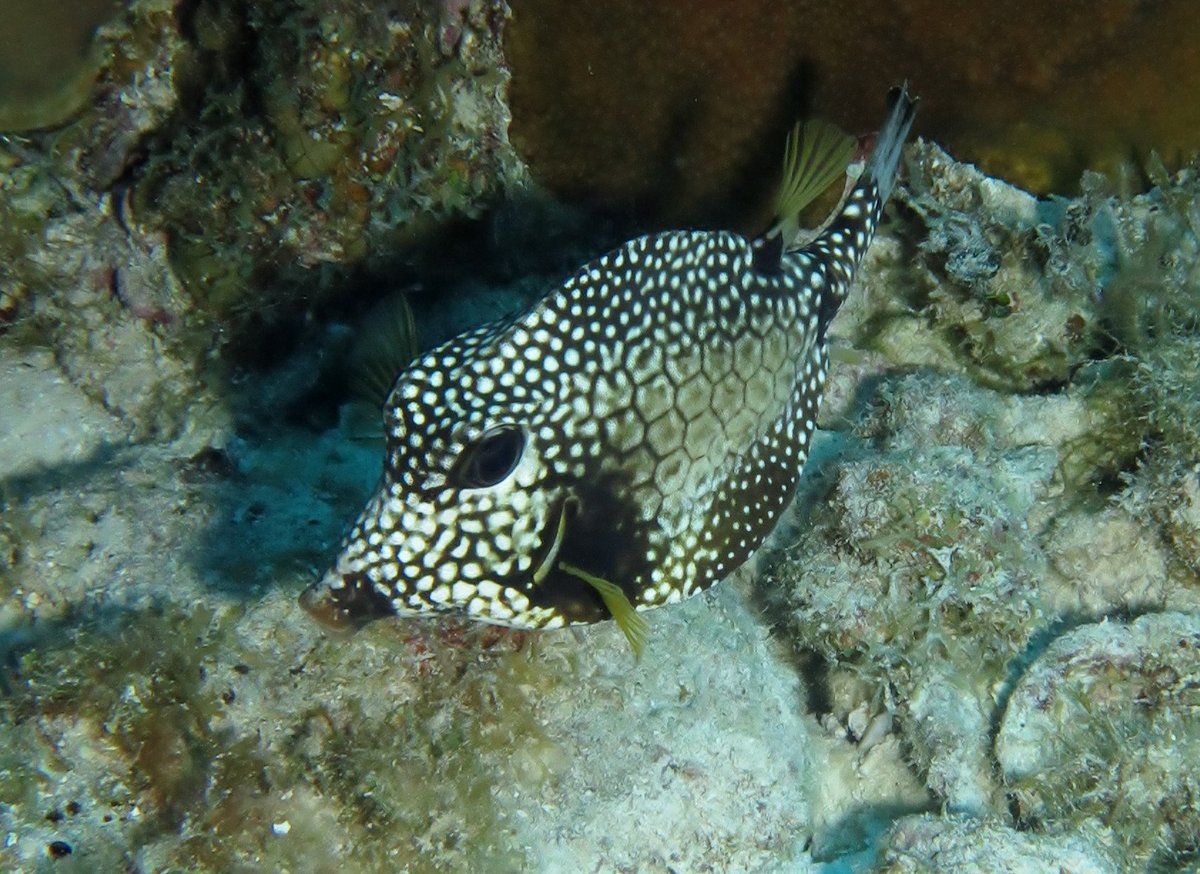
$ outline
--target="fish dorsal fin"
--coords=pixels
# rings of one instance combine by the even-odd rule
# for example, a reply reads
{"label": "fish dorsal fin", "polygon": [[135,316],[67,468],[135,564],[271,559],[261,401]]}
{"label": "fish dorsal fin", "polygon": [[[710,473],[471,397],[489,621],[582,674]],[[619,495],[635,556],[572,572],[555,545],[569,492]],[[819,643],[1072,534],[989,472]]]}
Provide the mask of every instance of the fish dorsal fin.
{"label": "fish dorsal fin", "polygon": [[403,293],[397,292],[385,298],[373,307],[362,321],[349,362],[349,370],[352,389],[357,397],[377,410],[382,408],[398,375],[415,358],[417,350],[416,329],[413,314]]}
{"label": "fish dorsal fin", "polygon": [[649,625],[646,619],[638,613],[621,587],[614,583],[591,574],[577,567],[564,562],[559,564],[560,569],[584,581],[595,589],[619,627],[626,637],[635,655],[635,659],[639,661],[649,636]]}
{"label": "fish dorsal fin", "polygon": [[796,124],[788,138],[784,156],[783,177],[776,205],[776,222],[767,235],[779,234],[784,248],[788,247],[799,231],[800,212],[844,174],[856,150],[856,140],[828,122],[815,119]]}

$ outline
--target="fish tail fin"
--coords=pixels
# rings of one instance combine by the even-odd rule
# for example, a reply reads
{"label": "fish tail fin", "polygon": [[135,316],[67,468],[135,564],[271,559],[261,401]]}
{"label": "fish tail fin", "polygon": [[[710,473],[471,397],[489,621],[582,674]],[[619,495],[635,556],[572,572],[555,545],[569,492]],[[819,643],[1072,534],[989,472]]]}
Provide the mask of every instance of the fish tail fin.
{"label": "fish tail fin", "polygon": [[818,335],[823,338],[825,330],[844,301],[854,275],[872,239],[886,203],[894,187],[904,144],[915,117],[917,101],[909,96],[906,83],[889,93],[890,109],[864,171],[847,197],[841,211],[807,250],[821,262],[827,265],[826,282],[821,292],[818,321]]}
{"label": "fish tail fin", "polygon": [[917,100],[909,96],[906,82],[889,93],[890,112],[878,136],[876,144],[865,170],[865,176],[876,185],[879,201],[884,204],[889,198],[897,175],[902,150],[915,116]]}

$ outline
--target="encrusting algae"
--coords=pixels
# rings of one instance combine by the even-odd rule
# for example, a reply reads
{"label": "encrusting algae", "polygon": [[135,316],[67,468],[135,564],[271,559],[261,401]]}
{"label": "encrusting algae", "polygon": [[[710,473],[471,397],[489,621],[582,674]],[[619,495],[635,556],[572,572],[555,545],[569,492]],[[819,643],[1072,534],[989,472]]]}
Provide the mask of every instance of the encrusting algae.
{"label": "encrusting algae", "polygon": [[826,127],[798,130],[789,149],[777,223],[755,241],[730,232],[671,232],[639,237],[587,266],[525,313],[465,333],[423,356],[399,375],[386,406],[388,444],[384,480],[345,541],[335,567],[301,599],[311,613],[338,626],[369,615],[454,613],[516,628],[550,628],[615,618],[639,655],[647,632],[637,612],[692,596],[732,573],[762,544],[792,497],[809,448],[827,370],[826,329],[843,302],[891,192],[916,103],[900,88],[865,170],[836,217],[816,240],[800,249],[793,242],[798,211],[841,173],[849,150],[845,138]]}

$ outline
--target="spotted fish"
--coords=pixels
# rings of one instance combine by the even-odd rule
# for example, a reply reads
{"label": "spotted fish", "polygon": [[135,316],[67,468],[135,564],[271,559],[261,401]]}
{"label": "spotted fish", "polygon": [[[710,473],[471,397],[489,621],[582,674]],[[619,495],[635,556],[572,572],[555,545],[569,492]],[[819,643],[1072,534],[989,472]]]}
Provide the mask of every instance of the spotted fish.
{"label": "spotted fish", "polygon": [[826,329],[845,297],[890,193],[916,103],[900,88],[870,158],[836,216],[813,242],[802,248],[787,247],[804,170],[791,167],[777,225],[757,240],[729,232],[675,231],[639,237],[581,268],[562,285],[523,313],[460,335],[417,359],[397,377],[385,406],[387,450],[380,486],[343,542],[336,564],[300,598],[305,608],[328,624],[344,626],[371,615],[452,613],[515,628],[550,628],[616,618],[639,654],[648,629],[640,611],[682,600],[708,588],[743,564],[771,532],[793,494],[809,449],[827,370]]}

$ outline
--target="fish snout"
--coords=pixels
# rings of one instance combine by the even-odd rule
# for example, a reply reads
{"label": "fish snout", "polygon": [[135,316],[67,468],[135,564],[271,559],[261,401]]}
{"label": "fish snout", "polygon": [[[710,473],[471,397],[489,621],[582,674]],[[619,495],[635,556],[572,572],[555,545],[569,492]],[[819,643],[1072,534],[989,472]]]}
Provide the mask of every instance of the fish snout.
{"label": "fish snout", "polygon": [[370,580],[363,573],[345,572],[334,566],[318,580],[309,586],[298,598],[300,606],[321,624],[334,630],[350,630],[373,618],[394,613],[390,602],[376,591]]}

